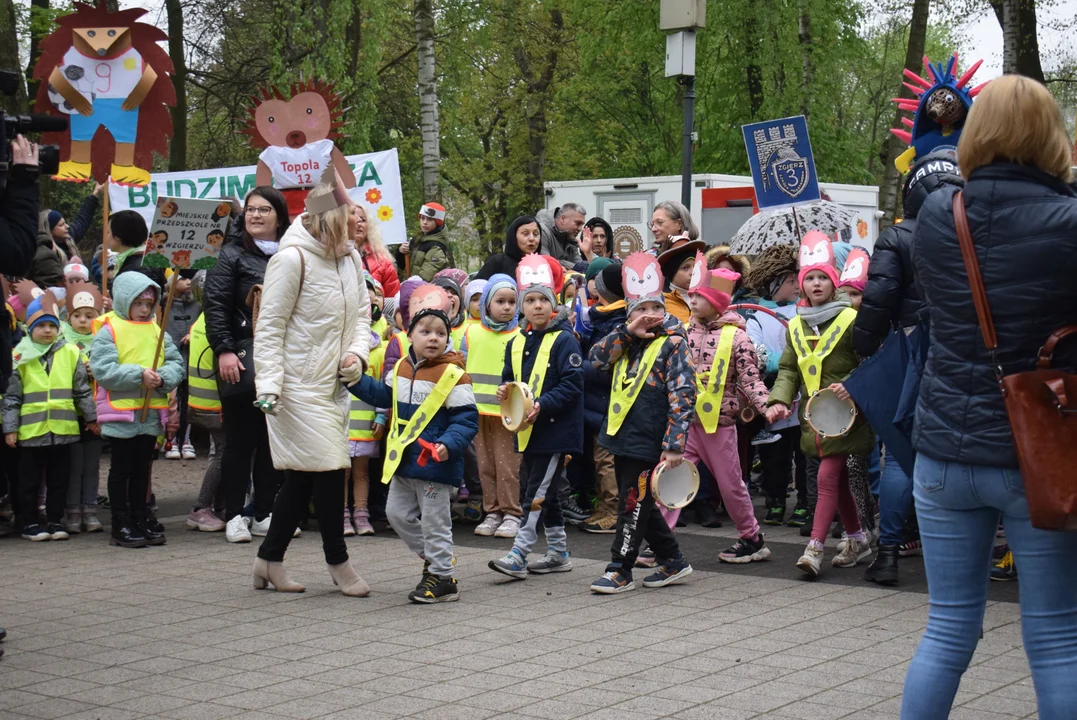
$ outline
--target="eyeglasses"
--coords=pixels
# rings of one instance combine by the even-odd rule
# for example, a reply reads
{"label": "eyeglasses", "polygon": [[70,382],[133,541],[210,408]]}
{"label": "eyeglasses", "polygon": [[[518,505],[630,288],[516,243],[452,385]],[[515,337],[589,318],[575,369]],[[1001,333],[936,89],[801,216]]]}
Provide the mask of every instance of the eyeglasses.
{"label": "eyeglasses", "polygon": [[274,211],[271,206],[247,206],[245,209],[245,215],[252,215],[267,216]]}

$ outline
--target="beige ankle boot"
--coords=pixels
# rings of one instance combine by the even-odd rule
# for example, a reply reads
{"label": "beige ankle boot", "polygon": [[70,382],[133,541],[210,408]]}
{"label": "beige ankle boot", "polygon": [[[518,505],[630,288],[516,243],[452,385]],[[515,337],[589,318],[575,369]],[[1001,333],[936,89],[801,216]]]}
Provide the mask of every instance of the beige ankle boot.
{"label": "beige ankle boot", "polygon": [[301,593],[305,591],[305,586],[290,580],[281,562],[269,562],[260,558],[256,558],[253,570],[253,586],[257,589],[266,589],[267,583],[272,585],[274,589],[280,592]]}
{"label": "beige ankle boot", "polygon": [[368,585],[358,574],[348,561],[338,565],[327,565],[329,571],[335,585],[340,587],[344,595],[358,597],[365,597],[369,595],[370,589]]}

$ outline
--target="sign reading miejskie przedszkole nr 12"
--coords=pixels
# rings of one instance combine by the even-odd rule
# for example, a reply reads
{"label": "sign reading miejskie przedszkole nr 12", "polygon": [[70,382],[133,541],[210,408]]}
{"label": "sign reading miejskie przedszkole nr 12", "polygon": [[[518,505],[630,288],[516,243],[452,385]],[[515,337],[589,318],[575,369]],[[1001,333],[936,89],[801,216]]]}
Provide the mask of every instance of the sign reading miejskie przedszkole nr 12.
{"label": "sign reading miejskie przedszkole nr 12", "polygon": [[742,129],[755,189],[757,205],[761,209],[817,201],[821,197],[805,117],[796,116],[744,125]]}

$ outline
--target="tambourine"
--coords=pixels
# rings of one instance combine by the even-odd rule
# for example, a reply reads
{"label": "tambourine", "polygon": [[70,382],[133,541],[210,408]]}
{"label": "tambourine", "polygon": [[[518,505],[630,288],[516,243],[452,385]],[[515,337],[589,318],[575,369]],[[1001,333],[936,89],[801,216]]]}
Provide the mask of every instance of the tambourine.
{"label": "tambourine", "polygon": [[651,490],[657,502],[669,509],[674,510],[683,508],[690,504],[697,494],[699,487],[699,473],[694,463],[684,461],[674,469],[667,469],[664,461],[656,466],[651,475]]}
{"label": "tambourine", "polygon": [[507,384],[505,399],[500,401],[500,412],[502,423],[507,430],[514,433],[518,431],[523,424],[524,420],[534,407],[534,397],[528,386],[521,382],[513,382]]}
{"label": "tambourine", "polygon": [[855,404],[851,399],[841,400],[833,390],[827,388],[818,392],[810,398],[805,406],[804,418],[816,433],[822,438],[842,437],[850,431],[856,421],[857,411]]}

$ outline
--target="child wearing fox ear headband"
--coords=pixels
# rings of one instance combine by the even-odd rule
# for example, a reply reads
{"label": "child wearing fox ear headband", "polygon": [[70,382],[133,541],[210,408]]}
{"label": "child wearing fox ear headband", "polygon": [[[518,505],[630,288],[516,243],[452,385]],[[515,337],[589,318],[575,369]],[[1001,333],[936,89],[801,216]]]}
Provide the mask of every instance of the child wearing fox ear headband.
{"label": "child wearing fox ear headband", "polygon": [[[857,315],[847,297],[838,291],[839,278],[830,241],[822,232],[812,231],[805,234],[801,246],[798,279],[801,289],[801,300],[797,307],[798,314],[790,321],[787,344],[780,361],[779,373],[768,402],[767,421],[772,423],[788,417],[790,407],[803,384],[807,399],[826,388],[832,389],[841,400],[849,397],[842,383],[859,364],[852,342],[851,327]],[[818,459],[818,496],[810,542],[796,566],[811,576],[819,575],[825,540],[836,508],[848,535],[846,544],[832,562],[835,567],[852,567],[871,554],[869,540],[861,527],[855,500],[850,488],[846,461],[848,456],[870,454],[875,437],[861,414],[845,436],[822,438],[804,418],[804,404],[801,408],[801,447],[808,459]]]}

